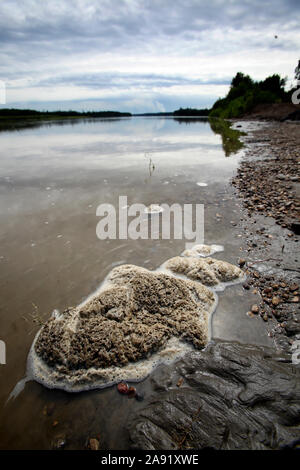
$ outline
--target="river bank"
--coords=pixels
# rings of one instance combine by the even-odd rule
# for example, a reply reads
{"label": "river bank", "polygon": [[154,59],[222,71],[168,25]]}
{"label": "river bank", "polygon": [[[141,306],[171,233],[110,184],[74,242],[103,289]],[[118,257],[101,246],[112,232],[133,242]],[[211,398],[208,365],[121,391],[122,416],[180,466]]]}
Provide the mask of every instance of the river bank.
{"label": "river bank", "polygon": [[287,122],[281,123],[235,122],[233,128],[248,132],[242,139],[247,148],[232,183],[241,202],[240,222],[234,224],[241,239],[241,255],[239,263],[247,275],[247,280],[244,284],[245,295],[257,295],[257,300],[248,313],[249,318],[261,322],[261,329],[274,340],[274,347],[261,347],[238,343],[213,340],[203,352],[192,353],[176,363],[174,369],[155,371],[152,377],[153,392],[142,410],[131,417],[128,429],[132,448],[161,449],[263,449],[298,448],[300,440],[300,382],[299,367],[292,358],[300,337],[299,290],[299,238],[297,230],[299,219],[299,139],[299,124]]}
{"label": "river bank", "polygon": [[[232,182],[246,212],[241,218],[240,227],[244,234],[244,243],[240,262],[246,269],[248,280],[244,285],[245,289],[257,291],[261,301],[251,309],[250,316],[260,315],[264,321],[270,323],[269,335],[275,337],[276,344],[290,353],[295,340],[300,339],[299,286],[300,273],[299,236],[300,207],[299,196],[300,181],[299,172],[300,124],[289,122],[261,123],[243,138],[247,149],[244,157]],[[236,122],[234,126],[245,126]]]}

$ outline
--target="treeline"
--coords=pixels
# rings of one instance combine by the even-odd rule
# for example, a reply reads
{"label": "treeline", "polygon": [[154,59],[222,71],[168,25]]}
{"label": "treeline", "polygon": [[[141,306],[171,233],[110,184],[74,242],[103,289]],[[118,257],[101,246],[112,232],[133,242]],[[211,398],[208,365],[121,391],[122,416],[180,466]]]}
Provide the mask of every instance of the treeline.
{"label": "treeline", "polygon": [[89,118],[98,117],[104,118],[123,117],[130,117],[132,113],[126,113],[114,111],[88,111],[84,112],[72,111],[39,111],[28,109],[14,109],[4,108],[0,110],[0,117],[9,119],[28,118],[42,118],[40,119],[49,118],[76,118],[85,117]]}
{"label": "treeline", "polygon": [[252,110],[257,104],[267,104],[285,102],[291,102],[291,96],[294,90],[285,91],[286,79],[282,78],[277,74],[268,77],[262,81],[255,81],[248,75],[238,72],[232,80],[230,89],[225,98],[216,100],[209,114],[210,117],[231,118],[236,118]]}
{"label": "treeline", "polygon": [[204,109],[186,108],[181,108],[173,112],[173,115],[182,117],[185,116],[208,116],[210,111],[210,110],[206,108]]}

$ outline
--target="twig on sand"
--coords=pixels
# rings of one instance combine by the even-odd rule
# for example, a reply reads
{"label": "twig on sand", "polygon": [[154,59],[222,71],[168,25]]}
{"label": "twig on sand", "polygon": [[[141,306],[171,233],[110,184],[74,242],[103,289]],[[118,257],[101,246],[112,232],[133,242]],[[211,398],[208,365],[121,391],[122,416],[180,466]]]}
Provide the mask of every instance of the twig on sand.
{"label": "twig on sand", "polygon": [[250,264],[247,263],[247,267],[251,267],[258,263],[272,261],[270,260],[275,261],[282,261],[282,259],[268,258],[264,259],[262,259],[254,261],[255,260],[249,260],[253,262]]}
{"label": "twig on sand", "polygon": [[300,269],[296,269],[289,267],[282,267],[284,268],[280,268],[285,271],[290,271],[300,273]]}
{"label": "twig on sand", "polygon": [[[27,316],[22,316],[23,319],[27,322],[31,322],[38,325],[39,327],[43,326],[45,322],[42,318],[41,314],[39,313],[39,309],[37,305],[35,305],[32,301],[33,308],[34,306],[34,311],[33,313],[29,313],[28,316],[32,318],[25,317]],[[29,332],[28,334],[31,334],[34,329],[34,326]]]}

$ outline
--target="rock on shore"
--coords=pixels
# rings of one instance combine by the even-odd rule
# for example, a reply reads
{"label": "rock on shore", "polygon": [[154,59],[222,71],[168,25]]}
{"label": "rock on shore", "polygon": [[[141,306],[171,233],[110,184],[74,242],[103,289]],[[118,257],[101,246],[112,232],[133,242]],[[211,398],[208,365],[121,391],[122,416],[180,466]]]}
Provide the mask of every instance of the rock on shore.
{"label": "rock on shore", "polygon": [[207,448],[220,449],[275,449],[287,447],[296,447],[300,442],[300,367],[286,362],[286,356],[277,354],[272,349],[243,345],[238,343],[217,341],[209,344],[205,350],[190,353],[176,363],[175,369],[162,368],[155,371],[152,377],[153,389],[149,402],[132,417],[128,425],[132,449],[203,449]]}

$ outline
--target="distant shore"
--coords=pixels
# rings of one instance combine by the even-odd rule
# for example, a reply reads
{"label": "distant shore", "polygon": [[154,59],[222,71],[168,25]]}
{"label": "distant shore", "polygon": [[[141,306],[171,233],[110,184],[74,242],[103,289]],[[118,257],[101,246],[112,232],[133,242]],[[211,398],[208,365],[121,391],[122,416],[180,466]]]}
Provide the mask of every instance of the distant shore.
{"label": "distant shore", "polygon": [[35,127],[41,122],[52,122],[88,119],[94,119],[98,118],[107,119],[113,119],[128,118],[132,116],[131,113],[112,111],[79,112],[75,111],[39,111],[27,109],[0,109],[0,130],[9,130],[18,129],[24,127]]}
{"label": "distant shore", "polygon": [[39,111],[28,109],[10,109],[6,108],[4,109],[0,109],[0,125],[4,123],[15,121],[14,122],[34,121],[41,120],[56,120],[71,119],[94,118],[109,118],[132,117],[131,113],[120,112],[114,111],[85,112],[69,111]]}

